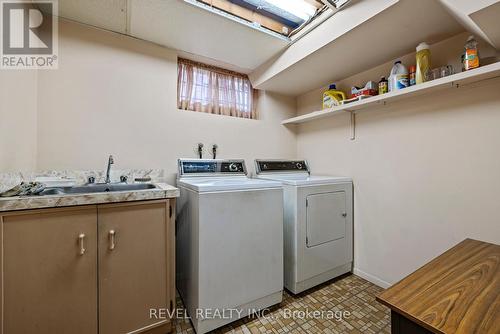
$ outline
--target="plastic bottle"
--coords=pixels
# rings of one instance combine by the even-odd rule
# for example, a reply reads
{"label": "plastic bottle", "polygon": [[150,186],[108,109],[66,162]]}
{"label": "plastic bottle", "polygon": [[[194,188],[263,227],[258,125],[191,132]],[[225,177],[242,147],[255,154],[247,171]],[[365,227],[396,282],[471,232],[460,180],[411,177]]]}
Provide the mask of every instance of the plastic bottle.
{"label": "plastic bottle", "polygon": [[416,84],[420,84],[426,81],[426,76],[425,78],[426,72],[430,70],[431,66],[431,54],[428,43],[422,42],[417,46],[416,51],[417,51],[416,56],[416,73],[415,78]]}
{"label": "plastic bottle", "polygon": [[388,82],[385,77],[381,77],[381,78],[378,84],[378,94],[380,95],[384,94],[388,92]]}
{"label": "plastic bottle", "polygon": [[466,71],[471,69],[478,68],[480,64],[479,63],[478,43],[476,39],[471,34],[467,40],[465,47],[464,68]]}
{"label": "plastic bottle", "polygon": [[345,93],[341,91],[336,89],[336,85],[335,84],[331,84],[328,90],[324,92],[323,97],[323,109],[329,108],[340,105],[342,101],[346,99],[346,95]]}
{"label": "plastic bottle", "polygon": [[415,65],[411,65],[409,68],[409,86],[417,85],[416,84],[416,67]]}
{"label": "plastic bottle", "polygon": [[400,62],[402,61],[396,61],[393,66],[389,77],[389,91],[394,91],[408,87],[409,83],[408,76],[408,71],[406,67]]}

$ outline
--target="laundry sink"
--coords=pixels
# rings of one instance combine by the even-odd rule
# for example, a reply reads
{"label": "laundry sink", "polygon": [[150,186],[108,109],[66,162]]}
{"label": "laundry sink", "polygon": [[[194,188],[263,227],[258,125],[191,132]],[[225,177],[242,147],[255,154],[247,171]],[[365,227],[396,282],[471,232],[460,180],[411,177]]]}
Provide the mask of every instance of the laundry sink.
{"label": "laundry sink", "polygon": [[154,189],[157,187],[152,184],[128,184],[122,183],[112,184],[98,183],[96,184],[92,184],[80,186],[66,187],[55,187],[47,188],[38,195],[57,195],[74,194],[97,193],[111,192],[122,191],[132,191]]}

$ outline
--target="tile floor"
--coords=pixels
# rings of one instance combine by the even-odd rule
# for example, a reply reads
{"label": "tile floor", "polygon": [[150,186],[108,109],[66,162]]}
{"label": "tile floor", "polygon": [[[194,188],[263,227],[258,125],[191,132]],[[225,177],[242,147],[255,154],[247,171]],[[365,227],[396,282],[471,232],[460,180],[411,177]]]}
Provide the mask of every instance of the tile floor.
{"label": "tile floor", "polygon": [[[308,333],[346,334],[350,333],[363,334],[390,333],[390,310],[379,303],[374,299],[383,289],[355,275],[346,275],[294,296],[285,291],[283,302],[279,305],[271,308],[263,317],[249,316],[214,331],[213,333],[244,333],[248,334],[275,333],[295,333],[299,334]],[[184,334],[195,333],[188,319],[178,319],[175,323],[175,333]],[[304,311],[315,311],[317,309],[320,313],[304,316]],[[178,307],[183,308],[182,303],[178,297]],[[342,319],[338,320],[341,315],[345,315]]]}

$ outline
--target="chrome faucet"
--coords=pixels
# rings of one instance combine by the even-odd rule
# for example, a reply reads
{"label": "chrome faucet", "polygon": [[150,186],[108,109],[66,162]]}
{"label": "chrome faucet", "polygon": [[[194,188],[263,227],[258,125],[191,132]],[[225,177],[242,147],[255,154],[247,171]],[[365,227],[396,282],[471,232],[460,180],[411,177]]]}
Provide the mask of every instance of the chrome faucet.
{"label": "chrome faucet", "polygon": [[111,165],[114,164],[114,160],[112,155],[110,155],[108,160],[108,164],[107,167],[105,183],[107,184],[111,183],[110,176]]}

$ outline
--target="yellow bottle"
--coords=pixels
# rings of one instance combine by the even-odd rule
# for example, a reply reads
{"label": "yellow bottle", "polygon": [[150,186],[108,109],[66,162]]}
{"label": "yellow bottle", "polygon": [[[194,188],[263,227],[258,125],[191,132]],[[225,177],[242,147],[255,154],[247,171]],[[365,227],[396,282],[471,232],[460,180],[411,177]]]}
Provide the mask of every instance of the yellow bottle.
{"label": "yellow bottle", "polygon": [[424,41],[417,46],[416,51],[417,51],[416,56],[416,84],[420,84],[426,81],[425,77],[426,73],[431,67],[431,53],[428,45]]}
{"label": "yellow bottle", "polygon": [[341,91],[336,89],[336,85],[335,84],[331,84],[328,90],[324,92],[323,97],[323,103],[322,105],[323,109],[331,108],[335,106],[338,106],[342,103],[340,102],[346,99],[346,95],[345,93]]}

